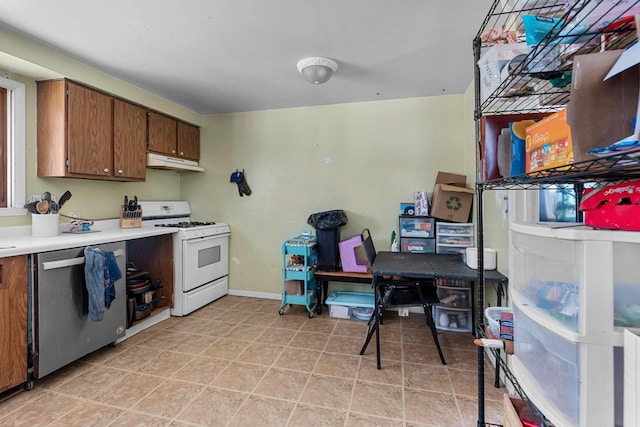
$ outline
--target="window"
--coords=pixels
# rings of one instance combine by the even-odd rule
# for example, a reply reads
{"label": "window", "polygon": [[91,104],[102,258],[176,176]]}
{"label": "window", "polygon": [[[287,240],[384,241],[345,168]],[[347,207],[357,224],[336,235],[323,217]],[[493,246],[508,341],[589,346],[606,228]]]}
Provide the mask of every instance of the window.
{"label": "window", "polygon": [[539,190],[539,222],[556,222],[561,223],[574,222],[578,222],[577,209],[577,202],[576,191],[572,184],[558,184]]}
{"label": "window", "polygon": [[9,79],[0,77],[0,188],[0,216],[17,215],[22,215],[27,211],[24,209],[26,188],[26,169],[25,148],[26,144],[25,131],[26,124],[25,117],[25,85]]}

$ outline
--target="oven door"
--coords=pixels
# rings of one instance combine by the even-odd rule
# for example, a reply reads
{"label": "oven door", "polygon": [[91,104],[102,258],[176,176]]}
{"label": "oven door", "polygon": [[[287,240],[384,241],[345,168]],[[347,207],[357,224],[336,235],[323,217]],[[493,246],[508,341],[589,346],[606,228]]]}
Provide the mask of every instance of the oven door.
{"label": "oven door", "polygon": [[228,248],[229,234],[183,240],[183,291],[186,292],[225,276],[228,275]]}

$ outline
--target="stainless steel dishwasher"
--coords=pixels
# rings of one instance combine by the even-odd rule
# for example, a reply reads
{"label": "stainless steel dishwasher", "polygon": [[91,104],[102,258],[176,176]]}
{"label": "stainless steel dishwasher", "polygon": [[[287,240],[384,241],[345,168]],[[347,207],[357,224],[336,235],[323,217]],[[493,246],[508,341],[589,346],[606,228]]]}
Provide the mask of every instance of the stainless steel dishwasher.
{"label": "stainless steel dishwasher", "polygon": [[92,246],[103,251],[113,251],[123,277],[115,283],[116,289],[116,297],[109,309],[105,309],[103,320],[96,322],[90,321],[88,315],[88,294],[85,283],[84,264],[84,247],[40,253],[35,256],[36,274],[34,298],[35,316],[35,331],[34,372],[36,378],[40,378],[98,349],[114,342],[125,334],[126,322],[126,293],[125,280],[126,250],[124,241]]}

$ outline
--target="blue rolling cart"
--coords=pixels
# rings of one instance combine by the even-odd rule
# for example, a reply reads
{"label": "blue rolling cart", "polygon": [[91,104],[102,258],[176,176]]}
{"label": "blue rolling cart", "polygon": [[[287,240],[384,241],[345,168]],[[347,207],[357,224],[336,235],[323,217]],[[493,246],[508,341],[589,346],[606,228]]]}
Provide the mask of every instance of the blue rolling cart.
{"label": "blue rolling cart", "polygon": [[284,310],[287,305],[304,305],[309,313],[309,318],[312,318],[315,310],[321,315],[322,307],[318,300],[319,295],[318,293],[316,280],[314,274],[317,264],[317,256],[316,239],[312,236],[299,236],[299,237],[286,240],[282,245],[283,265],[283,281],[282,302],[279,312],[280,316],[284,314]]}

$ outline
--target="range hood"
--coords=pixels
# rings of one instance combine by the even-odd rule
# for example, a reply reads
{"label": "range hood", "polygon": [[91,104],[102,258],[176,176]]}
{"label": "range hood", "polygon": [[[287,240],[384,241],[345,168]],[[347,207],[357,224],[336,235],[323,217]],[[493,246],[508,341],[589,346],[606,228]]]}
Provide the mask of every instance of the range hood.
{"label": "range hood", "polygon": [[187,171],[204,172],[204,168],[198,166],[198,162],[190,160],[183,159],[152,153],[148,153],[147,160],[147,168],[182,171]]}

